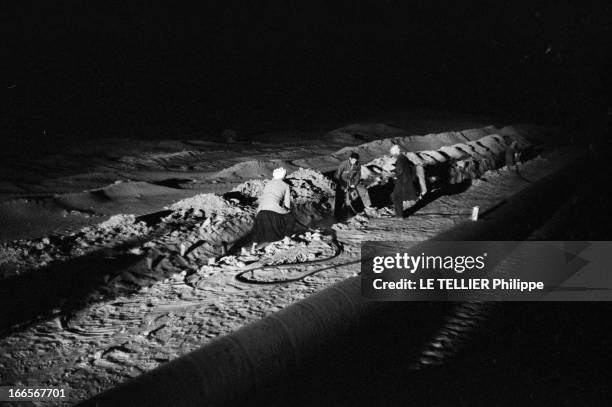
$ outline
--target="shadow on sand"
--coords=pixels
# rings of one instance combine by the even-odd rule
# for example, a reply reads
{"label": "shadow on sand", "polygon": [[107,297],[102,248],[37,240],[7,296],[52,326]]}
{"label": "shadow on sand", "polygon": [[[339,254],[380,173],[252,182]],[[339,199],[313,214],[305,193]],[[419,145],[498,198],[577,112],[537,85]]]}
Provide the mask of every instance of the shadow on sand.
{"label": "shadow on sand", "polygon": [[[146,268],[135,266],[145,261],[145,255],[137,255],[126,252],[129,248],[138,246],[154,238],[161,230],[157,230],[145,236],[124,242],[116,246],[101,248],[89,254],[68,260],[56,260],[46,266],[0,280],[0,338],[36,322],[57,316],[64,317],[73,313],[92,303],[122,295],[134,293],[140,288],[165,278],[163,267],[153,267],[156,271],[145,272]],[[151,226],[156,224],[171,211],[162,211],[138,217]]]}
{"label": "shadow on sand", "polygon": [[101,250],[92,254],[65,261],[57,261],[47,266],[2,280],[0,287],[0,337],[21,329],[32,323],[55,316],[68,314],[92,302],[100,300],[102,287],[125,269],[141,260],[142,256],[130,255],[122,255],[118,257],[109,257],[106,251]]}

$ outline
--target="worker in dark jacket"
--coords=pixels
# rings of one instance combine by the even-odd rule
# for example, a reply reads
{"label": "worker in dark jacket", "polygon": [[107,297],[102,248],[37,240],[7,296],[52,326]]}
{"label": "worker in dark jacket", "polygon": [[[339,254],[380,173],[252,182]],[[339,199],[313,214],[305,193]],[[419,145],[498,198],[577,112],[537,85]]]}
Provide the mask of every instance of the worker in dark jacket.
{"label": "worker in dark jacket", "polygon": [[423,166],[413,164],[401,151],[398,145],[393,145],[390,150],[391,155],[396,158],[394,174],[395,182],[393,191],[391,195],[397,217],[403,218],[404,206],[409,207],[413,206],[427,191]]}
{"label": "worker in dark jacket", "polygon": [[352,152],[347,160],[342,162],[336,171],[334,176],[336,183],[335,214],[337,218],[344,218],[350,210],[353,213],[362,211],[366,205],[369,206],[369,202],[367,190],[360,185],[361,179],[361,166],[359,162],[359,156],[356,152]]}

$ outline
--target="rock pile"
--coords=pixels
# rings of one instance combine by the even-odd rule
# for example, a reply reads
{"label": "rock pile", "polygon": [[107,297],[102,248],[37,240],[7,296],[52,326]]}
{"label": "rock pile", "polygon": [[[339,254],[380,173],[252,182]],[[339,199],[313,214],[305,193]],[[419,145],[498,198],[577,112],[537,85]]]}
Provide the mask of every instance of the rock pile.
{"label": "rock pile", "polygon": [[[286,180],[291,187],[292,198],[295,204],[303,204],[309,202],[320,202],[333,195],[334,191],[333,182],[319,172],[311,169],[300,168],[286,177]],[[251,198],[259,198],[261,195],[266,184],[267,180],[253,179],[236,186],[233,190]]]}
{"label": "rock pile", "polygon": [[244,195],[252,198],[256,198],[256,199],[260,197],[266,184],[267,180],[253,179],[254,180],[249,180],[237,186],[233,190],[234,192],[238,192]]}
{"label": "rock pile", "polygon": [[334,252],[333,240],[331,235],[325,234],[320,230],[306,231],[305,233],[288,237],[281,241],[275,242],[267,246],[260,258],[260,261],[265,264],[274,265],[311,261],[332,256]]}
{"label": "rock pile", "polygon": [[240,211],[238,207],[222,197],[215,194],[208,193],[206,194],[201,194],[182,200],[171,205],[167,208],[182,214],[183,214],[189,211],[202,211],[211,214],[219,214],[221,215],[234,214]]}
{"label": "rock pile", "polygon": [[94,226],[88,226],[66,235],[53,235],[36,239],[26,239],[3,243],[0,247],[0,278],[9,277],[31,269],[36,269],[44,267],[55,261],[60,261],[83,256],[102,249],[110,248],[134,239],[142,238],[152,231],[151,227],[147,226],[145,222],[139,220],[133,215],[115,215],[106,221]]}

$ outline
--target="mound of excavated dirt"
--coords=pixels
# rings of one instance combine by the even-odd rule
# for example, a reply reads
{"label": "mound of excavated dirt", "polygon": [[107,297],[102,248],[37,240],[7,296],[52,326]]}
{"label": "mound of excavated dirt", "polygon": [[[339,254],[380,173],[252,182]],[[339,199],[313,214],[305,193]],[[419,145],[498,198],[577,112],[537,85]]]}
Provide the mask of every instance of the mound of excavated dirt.
{"label": "mound of excavated dirt", "polygon": [[241,162],[230,167],[222,170],[211,175],[209,179],[216,180],[247,180],[255,178],[271,178],[273,170],[279,167],[284,167],[288,172],[296,170],[298,167],[287,161],[273,159],[264,161],[259,160],[247,161]]}
{"label": "mound of excavated dirt", "polygon": [[297,205],[303,205],[310,202],[315,203],[322,203],[326,202],[328,197],[332,196],[334,192],[331,181],[318,172],[313,170],[301,168],[287,177],[287,181],[291,186],[291,191],[293,202]]}
{"label": "mound of excavated dirt", "polygon": [[233,191],[241,193],[242,195],[254,198],[259,198],[263,192],[263,190],[268,180],[258,179],[252,179],[254,180],[249,180],[235,187]]}
{"label": "mound of excavated dirt", "polygon": [[[127,226],[130,227],[136,223],[136,219],[134,215],[128,215],[120,214],[112,216],[107,220],[99,224],[97,229],[100,230],[118,231],[123,229]],[[96,228],[89,227],[84,230],[95,230]]]}
{"label": "mound of excavated dirt", "polygon": [[31,269],[47,267],[50,263],[78,257],[106,248],[110,248],[124,242],[144,236],[152,230],[143,221],[137,221],[134,215],[116,215],[106,221],[94,226],[88,226],[67,235],[59,235],[27,240],[20,240],[4,243],[0,247],[0,279]]}
{"label": "mound of excavated dirt", "polygon": [[167,208],[174,211],[183,212],[191,210],[192,211],[202,211],[206,214],[216,214],[223,215],[232,213],[236,213],[240,209],[235,205],[234,205],[229,201],[218,195],[209,193],[207,194],[201,194],[182,200],[171,205]]}
{"label": "mound of excavated dirt", "polygon": [[324,193],[330,195],[334,193],[334,187],[333,183],[330,179],[326,177],[320,172],[312,169],[304,168],[299,168],[298,170],[290,174],[287,178],[291,181],[306,181],[311,184],[315,186]]}
{"label": "mound of excavated dirt", "polygon": [[[334,191],[333,182],[318,171],[310,169],[300,168],[286,177],[287,182],[291,187],[291,192],[294,203],[298,205],[310,202],[320,202],[333,195]],[[259,198],[261,195],[266,184],[267,180],[262,180],[256,179],[247,181],[235,187],[233,190],[251,198]]]}

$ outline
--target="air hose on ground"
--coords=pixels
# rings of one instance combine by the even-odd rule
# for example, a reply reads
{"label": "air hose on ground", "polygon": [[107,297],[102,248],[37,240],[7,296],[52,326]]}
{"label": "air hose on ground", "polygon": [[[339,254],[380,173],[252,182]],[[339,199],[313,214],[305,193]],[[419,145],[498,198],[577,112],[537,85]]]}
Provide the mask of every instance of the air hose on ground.
{"label": "air hose on ground", "polygon": [[335,238],[331,242],[335,249],[334,254],[329,257],[305,261],[306,262],[295,262],[276,265],[264,265],[244,270],[239,273],[235,276],[235,280],[243,283],[261,285],[269,285],[282,284],[300,281],[307,277],[316,274],[322,270],[316,270],[308,272],[298,277],[280,280],[267,281],[263,280],[256,280],[246,277],[246,273],[252,273],[263,270],[275,268],[289,268],[298,265],[302,266],[331,260],[339,256],[343,251],[343,245]]}

